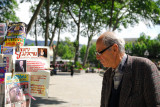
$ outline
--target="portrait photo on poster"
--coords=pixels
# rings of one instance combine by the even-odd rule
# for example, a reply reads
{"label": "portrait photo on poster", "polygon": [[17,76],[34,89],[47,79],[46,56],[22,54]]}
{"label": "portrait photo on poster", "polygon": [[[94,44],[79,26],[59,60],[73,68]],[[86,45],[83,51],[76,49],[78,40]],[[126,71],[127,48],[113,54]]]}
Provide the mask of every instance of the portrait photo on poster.
{"label": "portrait photo on poster", "polygon": [[47,58],[47,48],[38,48],[38,57],[42,57]]}
{"label": "portrait photo on poster", "polygon": [[7,88],[9,89],[7,93],[6,94],[6,104],[15,103],[15,102],[24,101],[26,100],[24,96],[22,88],[18,85],[16,84],[15,84],[10,87],[8,86]]}
{"label": "portrait photo on poster", "polygon": [[26,72],[26,60],[16,60],[15,63],[15,72]]}

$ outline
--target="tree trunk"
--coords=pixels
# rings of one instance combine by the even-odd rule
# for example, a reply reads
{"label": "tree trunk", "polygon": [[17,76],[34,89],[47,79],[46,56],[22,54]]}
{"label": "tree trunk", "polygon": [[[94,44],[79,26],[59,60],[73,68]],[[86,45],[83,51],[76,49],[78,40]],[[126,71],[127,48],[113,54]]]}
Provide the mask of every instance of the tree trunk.
{"label": "tree trunk", "polygon": [[112,0],[112,5],[111,12],[111,16],[109,26],[109,31],[111,31],[112,24],[112,20],[114,7],[114,0]]}
{"label": "tree trunk", "polygon": [[37,17],[38,13],[39,15],[40,9],[42,6],[45,0],[40,0],[40,1],[31,19],[28,25],[26,34],[28,34],[32,26],[34,21]]}
{"label": "tree trunk", "polygon": [[58,37],[57,46],[56,44],[56,49],[54,50],[53,61],[53,65],[55,65],[57,53],[58,53],[58,48],[60,37],[60,29],[59,27]]}
{"label": "tree trunk", "polygon": [[46,24],[45,37],[45,46],[48,46],[48,40],[49,34],[48,36],[49,28],[49,14],[50,16],[49,10],[50,4],[50,0],[47,0],[46,5]]}
{"label": "tree trunk", "polygon": [[[55,32],[57,27],[56,24],[52,33],[52,35],[49,46],[51,47],[53,43],[53,39],[55,35]],[[62,9],[64,3],[62,3],[60,7],[58,12],[57,19],[57,21],[60,15],[60,13]]]}
{"label": "tree trunk", "polygon": [[[75,53],[75,57],[74,61],[75,67],[77,67],[76,64],[77,60],[78,62],[79,52],[79,40],[80,28],[80,24],[79,22],[77,28],[78,26],[78,28],[76,42],[76,48],[75,46],[76,50]],[[79,18],[79,20],[80,20],[80,19]]]}
{"label": "tree trunk", "polygon": [[87,62],[88,56],[90,45],[90,43],[92,39],[93,35],[92,35],[88,37],[88,42],[86,52],[83,62],[83,66],[85,66],[86,62]]}
{"label": "tree trunk", "polygon": [[38,46],[37,37],[37,28],[36,30],[37,26],[36,28],[37,24],[36,23],[37,19],[35,19],[35,46]]}
{"label": "tree trunk", "polygon": [[79,52],[79,40],[80,32],[80,28],[81,18],[80,20],[81,16],[81,12],[82,8],[80,8],[79,15],[79,19],[77,25],[78,30],[77,33],[77,37],[76,42],[78,42],[78,44],[76,44],[75,58],[74,61],[75,67],[77,67],[76,64],[77,60],[78,62]]}

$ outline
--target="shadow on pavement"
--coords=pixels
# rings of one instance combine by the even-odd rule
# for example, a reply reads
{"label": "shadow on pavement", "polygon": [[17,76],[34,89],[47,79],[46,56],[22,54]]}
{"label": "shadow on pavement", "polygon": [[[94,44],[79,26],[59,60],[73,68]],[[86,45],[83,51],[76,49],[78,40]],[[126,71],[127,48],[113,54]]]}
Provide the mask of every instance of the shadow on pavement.
{"label": "shadow on pavement", "polygon": [[[71,76],[71,73],[69,72],[57,72],[57,74],[55,75],[52,76]],[[74,75],[80,75],[80,73],[74,73]]]}
{"label": "shadow on pavement", "polygon": [[48,104],[46,105],[51,105],[55,104],[56,105],[64,103],[68,103],[67,102],[59,100],[54,97],[43,98],[39,97],[33,97],[37,100],[33,100],[32,98],[31,103],[31,107],[38,107],[42,104],[43,105]]}

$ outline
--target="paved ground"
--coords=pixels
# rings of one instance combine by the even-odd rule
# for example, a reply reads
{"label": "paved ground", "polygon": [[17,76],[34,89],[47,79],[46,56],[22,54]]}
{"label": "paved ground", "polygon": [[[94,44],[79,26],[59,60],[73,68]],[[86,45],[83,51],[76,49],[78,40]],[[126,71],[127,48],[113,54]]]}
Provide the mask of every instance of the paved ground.
{"label": "paved ground", "polygon": [[32,107],[99,107],[100,105],[100,98],[102,82],[102,77],[97,74],[99,73],[92,73],[80,74],[76,74],[72,77],[71,78],[70,73],[58,73],[58,75],[50,76],[49,93],[49,98],[42,98],[34,97],[38,100],[34,101],[32,99],[31,106]]}

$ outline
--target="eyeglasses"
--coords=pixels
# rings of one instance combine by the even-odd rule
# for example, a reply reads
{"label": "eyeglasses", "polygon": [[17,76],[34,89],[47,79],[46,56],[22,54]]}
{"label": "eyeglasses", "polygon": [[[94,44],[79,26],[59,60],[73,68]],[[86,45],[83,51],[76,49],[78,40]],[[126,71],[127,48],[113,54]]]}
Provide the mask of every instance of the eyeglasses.
{"label": "eyeglasses", "polygon": [[108,49],[114,45],[110,45],[110,46],[99,52],[96,51],[95,53],[96,55],[100,55]]}

